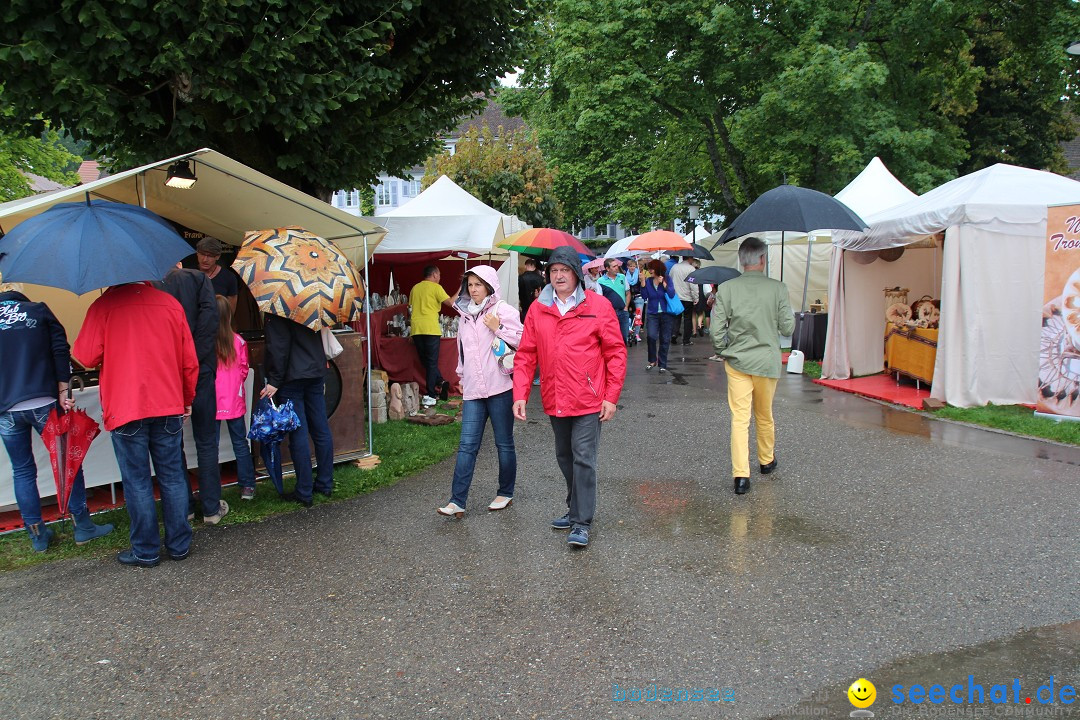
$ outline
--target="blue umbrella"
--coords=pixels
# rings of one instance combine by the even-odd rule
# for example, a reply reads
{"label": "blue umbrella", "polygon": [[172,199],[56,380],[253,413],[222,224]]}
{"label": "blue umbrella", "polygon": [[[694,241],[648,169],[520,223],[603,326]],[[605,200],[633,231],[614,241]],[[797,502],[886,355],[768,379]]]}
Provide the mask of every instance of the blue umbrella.
{"label": "blue umbrella", "polygon": [[104,287],[130,282],[161,280],[176,263],[192,253],[191,247],[180,236],[170,223],[154,213],[139,206],[100,200],[61,204],[22,222],[0,239],[0,274],[6,282],[22,282],[61,288],[80,294]]}
{"label": "blue umbrella", "polygon": [[260,442],[260,453],[270,478],[279,494],[283,493],[283,474],[280,450],[280,444],[286,435],[300,426],[300,422],[290,399],[280,406],[275,405],[272,400],[264,397],[253,416],[248,438]]}

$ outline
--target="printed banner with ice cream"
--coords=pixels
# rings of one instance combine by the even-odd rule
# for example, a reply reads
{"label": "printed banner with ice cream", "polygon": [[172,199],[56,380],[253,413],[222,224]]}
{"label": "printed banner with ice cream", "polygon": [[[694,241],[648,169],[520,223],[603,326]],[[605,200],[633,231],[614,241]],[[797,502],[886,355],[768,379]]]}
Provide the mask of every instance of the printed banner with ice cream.
{"label": "printed banner with ice cream", "polygon": [[1048,207],[1046,255],[1038,385],[1039,389],[1036,412],[1062,419],[1080,420],[1080,203]]}

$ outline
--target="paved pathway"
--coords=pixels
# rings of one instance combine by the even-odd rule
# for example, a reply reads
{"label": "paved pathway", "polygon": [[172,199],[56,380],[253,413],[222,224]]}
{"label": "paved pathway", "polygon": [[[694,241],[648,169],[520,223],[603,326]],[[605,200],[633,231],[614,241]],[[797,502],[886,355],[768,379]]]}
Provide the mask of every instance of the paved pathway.
{"label": "paved pathway", "polygon": [[[862,675],[878,683],[877,716],[914,717],[890,704],[891,681],[932,684],[975,675],[989,683],[1019,678],[1032,693],[1052,673],[1059,683],[1080,684],[1078,667],[1080,451],[932,421],[815,386],[800,376],[784,376],[776,401],[780,470],[739,498],[731,492],[722,365],[704,360],[711,350],[700,344],[674,354],[669,377],[644,372],[644,347],[632,348],[629,377],[617,418],[603,428],[600,495],[591,548],[569,551],[563,534],[548,529],[566,491],[553,459],[550,429],[535,398],[528,423],[518,426],[519,490],[510,510],[492,515],[482,510],[495,491],[496,459],[489,440],[478,463],[469,514],[459,523],[433,513],[448,495],[453,459],[370,495],[254,524],[198,532],[191,559],[148,570],[128,569],[110,560],[73,560],[0,576],[0,718],[586,718],[847,716],[846,686]],[[731,702],[634,702],[612,698],[654,684],[661,688],[711,688],[730,693]]]}

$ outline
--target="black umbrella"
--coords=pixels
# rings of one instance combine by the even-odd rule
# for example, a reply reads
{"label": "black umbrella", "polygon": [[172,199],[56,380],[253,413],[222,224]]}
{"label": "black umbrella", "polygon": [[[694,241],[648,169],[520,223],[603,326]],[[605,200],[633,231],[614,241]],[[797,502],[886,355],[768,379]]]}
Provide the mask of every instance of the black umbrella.
{"label": "black umbrella", "polygon": [[785,184],[764,193],[734,220],[714,245],[712,249],[730,240],[753,233],[770,231],[807,233],[818,230],[834,230],[838,229],[864,231],[869,227],[860,217],[841,202],[826,194],[813,190]]}
{"label": "black umbrella", "polygon": [[671,254],[680,255],[683,257],[689,257],[709,260],[713,260],[715,259],[711,252],[702,245],[695,243],[691,243],[692,252],[688,254],[684,252],[674,251]]}
{"label": "black umbrella", "polygon": [[686,277],[686,282],[696,284],[707,284],[718,285],[739,276],[741,273],[733,268],[718,266],[711,266],[696,270]]}

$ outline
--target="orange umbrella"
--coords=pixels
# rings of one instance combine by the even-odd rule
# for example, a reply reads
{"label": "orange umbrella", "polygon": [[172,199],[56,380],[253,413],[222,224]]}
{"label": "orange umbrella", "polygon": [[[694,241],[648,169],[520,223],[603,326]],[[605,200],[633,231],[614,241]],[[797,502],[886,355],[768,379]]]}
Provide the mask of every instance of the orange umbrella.
{"label": "orange umbrella", "polygon": [[289,319],[317,331],[340,323],[349,322],[359,317],[364,288],[355,268],[336,246],[321,238],[296,226],[248,232],[232,266],[248,286],[263,312]]}
{"label": "orange umbrella", "polygon": [[675,232],[664,230],[654,230],[637,236],[628,246],[627,250],[633,252],[645,252],[668,251],[678,255],[682,251],[689,255],[693,253],[693,248],[682,236]]}

